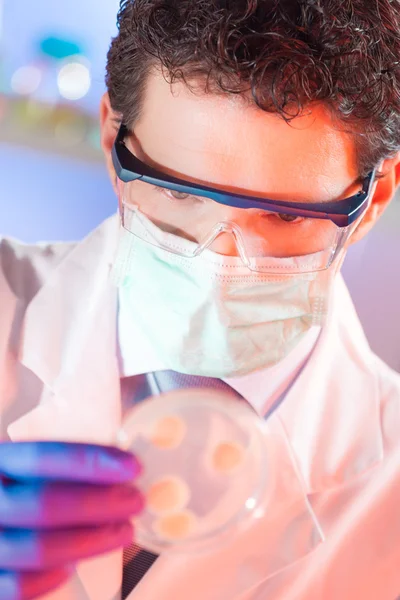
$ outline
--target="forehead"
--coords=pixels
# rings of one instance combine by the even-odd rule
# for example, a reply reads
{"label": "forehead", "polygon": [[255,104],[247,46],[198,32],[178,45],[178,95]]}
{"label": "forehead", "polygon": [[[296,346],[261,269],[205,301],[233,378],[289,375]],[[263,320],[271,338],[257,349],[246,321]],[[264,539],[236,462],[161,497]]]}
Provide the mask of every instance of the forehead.
{"label": "forehead", "polygon": [[354,142],[350,135],[341,131],[334,124],[330,113],[321,105],[308,108],[304,115],[294,118],[289,124],[278,115],[265,112],[246,102],[239,96],[225,96],[191,91],[184,83],[179,82],[169,85],[160,74],[153,74],[148,81],[142,114],[135,128],[135,132],[145,155],[155,164],[170,173],[195,179],[212,184],[277,195],[322,200],[340,196],[358,178]]}

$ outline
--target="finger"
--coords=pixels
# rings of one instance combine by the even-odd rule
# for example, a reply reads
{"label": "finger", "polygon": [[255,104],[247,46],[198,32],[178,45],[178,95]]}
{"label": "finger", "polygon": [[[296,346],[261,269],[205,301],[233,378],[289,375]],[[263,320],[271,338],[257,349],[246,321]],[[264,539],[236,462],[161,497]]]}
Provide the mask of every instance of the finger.
{"label": "finger", "polygon": [[128,519],[138,514],[143,510],[145,502],[143,495],[134,487],[117,485],[107,486],[99,486],[73,483],[55,482],[46,484],[32,483],[16,483],[0,486],[0,526],[7,528],[40,529],[47,528],[61,528],[73,526],[107,524]]}
{"label": "finger", "polygon": [[1,600],[32,600],[41,596],[59,587],[68,580],[72,572],[70,568],[61,569],[39,573],[26,573],[0,572],[0,596]]}
{"label": "finger", "polygon": [[13,443],[7,442],[0,444],[0,473],[11,479],[49,479],[71,481],[83,481],[95,483],[121,483],[128,482],[137,477],[141,471],[141,466],[139,462],[132,454],[113,447],[101,446],[86,444],[77,444],[58,442],[25,442]]}
{"label": "finger", "polygon": [[0,534],[0,563],[3,569],[10,571],[45,571],[68,564],[72,564],[84,559],[98,555],[129,545],[133,540],[133,529],[132,524],[128,521],[98,528],[76,528],[67,530],[47,531],[14,530],[3,530]]}

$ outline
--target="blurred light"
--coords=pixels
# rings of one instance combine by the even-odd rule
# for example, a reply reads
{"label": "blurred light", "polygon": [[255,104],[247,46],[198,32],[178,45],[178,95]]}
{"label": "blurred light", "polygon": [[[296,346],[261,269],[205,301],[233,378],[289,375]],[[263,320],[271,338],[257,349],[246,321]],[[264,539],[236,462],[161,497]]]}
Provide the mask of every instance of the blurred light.
{"label": "blurred light", "polygon": [[264,517],[265,515],[265,508],[264,510],[261,506],[254,511],[253,516],[254,519],[260,519]]}
{"label": "blurred light", "polygon": [[60,38],[54,37],[49,37],[40,41],[40,48],[43,53],[48,56],[57,60],[61,60],[71,56],[77,55],[82,53],[82,48],[76,43],[72,41]]}
{"label": "blurred light", "polygon": [[12,77],[11,82],[11,87],[13,91],[17,94],[24,95],[30,95],[34,93],[39,87],[42,79],[42,74],[41,70],[37,67],[33,66],[25,66],[20,68],[16,71]]}
{"label": "blurred light", "polygon": [[90,89],[91,85],[91,77],[89,69],[86,65],[78,62],[69,62],[60,69],[57,80],[59,91],[62,97],[68,100],[78,100],[86,96]]}
{"label": "blurred light", "polygon": [[257,503],[256,499],[252,497],[251,497],[246,501],[245,505],[248,510],[250,510],[254,509]]}

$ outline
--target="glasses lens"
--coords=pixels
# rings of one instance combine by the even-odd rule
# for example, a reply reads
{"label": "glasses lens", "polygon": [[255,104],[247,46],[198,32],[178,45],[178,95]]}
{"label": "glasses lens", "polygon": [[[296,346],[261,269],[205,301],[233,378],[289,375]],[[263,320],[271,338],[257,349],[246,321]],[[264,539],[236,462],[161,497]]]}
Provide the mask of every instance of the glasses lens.
{"label": "glasses lens", "polygon": [[256,271],[291,270],[296,271],[319,270],[328,267],[343,240],[347,230],[339,229],[331,220],[299,217],[292,215],[252,209],[240,209],[220,204],[213,199],[175,191],[138,180],[127,183],[119,182],[119,191],[123,209],[124,227],[140,238],[153,244],[185,256],[194,256],[205,247],[222,254],[245,256],[249,267]]}

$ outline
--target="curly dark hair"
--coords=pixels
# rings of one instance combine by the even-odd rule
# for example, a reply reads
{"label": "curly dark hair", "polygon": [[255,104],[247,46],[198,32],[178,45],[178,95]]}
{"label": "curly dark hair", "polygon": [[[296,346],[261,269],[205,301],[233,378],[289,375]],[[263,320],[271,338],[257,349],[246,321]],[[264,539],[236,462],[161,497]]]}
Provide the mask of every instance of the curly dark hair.
{"label": "curly dark hair", "polygon": [[118,16],[119,34],[113,39],[108,55],[106,82],[113,110],[132,128],[139,118],[144,100],[147,78],[154,68],[161,68],[168,81],[182,80],[191,90],[201,85],[204,93],[241,94],[263,110],[277,113],[289,121],[313,102],[322,102],[330,109],[336,120],[355,136],[360,175],[364,176],[384,159],[393,156],[400,148],[400,0],[122,0]]}

